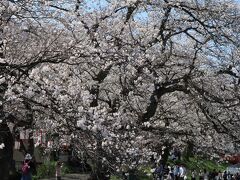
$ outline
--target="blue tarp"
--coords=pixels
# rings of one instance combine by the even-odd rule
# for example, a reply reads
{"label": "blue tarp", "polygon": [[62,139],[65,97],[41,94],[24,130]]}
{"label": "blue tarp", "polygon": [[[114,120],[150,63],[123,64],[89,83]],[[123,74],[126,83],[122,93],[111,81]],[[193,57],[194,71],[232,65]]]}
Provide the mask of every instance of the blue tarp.
{"label": "blue tarp", "polygon": [[230,173],[231,174],[233,174],[240,173],[240,162],[239,164],[235,164],[227,167],[226,171]]}

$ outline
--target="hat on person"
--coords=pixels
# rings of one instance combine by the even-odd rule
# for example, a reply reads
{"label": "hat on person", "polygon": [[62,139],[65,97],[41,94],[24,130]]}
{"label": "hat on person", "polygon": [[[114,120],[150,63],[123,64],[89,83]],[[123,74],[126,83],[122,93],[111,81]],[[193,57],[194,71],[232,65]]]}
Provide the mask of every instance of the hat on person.
{"label": "hat on person", "polygon": [[25,159],[26,160],[31,160],[32,158],[33,157],[29,154],[26,154]]}

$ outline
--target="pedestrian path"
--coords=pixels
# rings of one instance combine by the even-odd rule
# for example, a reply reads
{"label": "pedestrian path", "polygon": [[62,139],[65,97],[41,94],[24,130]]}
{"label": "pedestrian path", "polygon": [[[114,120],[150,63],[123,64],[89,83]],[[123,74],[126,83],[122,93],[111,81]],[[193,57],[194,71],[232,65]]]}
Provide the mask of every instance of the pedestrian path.
{"label": "pedestrian path", "polygon": [[[90,174],[67,174],[65,175],[60,179],[65,180],[88,180],[90,176],[88,175]],[[43,180],[56,180],[56,178],[49,178],[47,179],[40,179]]]}

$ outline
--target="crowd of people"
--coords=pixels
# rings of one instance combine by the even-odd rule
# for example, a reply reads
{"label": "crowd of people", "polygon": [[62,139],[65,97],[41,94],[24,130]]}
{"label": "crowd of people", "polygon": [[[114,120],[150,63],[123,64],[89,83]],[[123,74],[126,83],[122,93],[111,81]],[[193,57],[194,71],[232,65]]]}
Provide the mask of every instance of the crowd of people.
{"label": "crowd of people", "polygon": [[[226,171],[223,172],[214,170],[209,172],[206,169],[198,171],[194,170],[193,170],[190,172],[188,171],[184,165],[175,165],[171,167],[172,166],[160,164],[157,167],[152,170],[153,176],[155,180],[183,180],[187,179],[196,180],[240,180],[240,173],[232,174]],[[188,173],[188,177],[187,175]]]}
{"label": "crowd of people", "polygon": [[154,179],[159,180],[167,179],[168,180],[182,180],[187,179],[187,173],[186,168],[182,165],[176,165],[172,167],[168,165],[164,165],[160,163],[157,167],[152,170]]}

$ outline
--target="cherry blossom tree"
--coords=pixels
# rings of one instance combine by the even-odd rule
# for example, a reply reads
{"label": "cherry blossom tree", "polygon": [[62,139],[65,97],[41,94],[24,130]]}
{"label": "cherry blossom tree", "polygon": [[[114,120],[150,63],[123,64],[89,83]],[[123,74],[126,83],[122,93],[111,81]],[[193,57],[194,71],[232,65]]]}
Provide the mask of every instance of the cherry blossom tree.
{"label": "cherry blossom tree", "polygon": [[[57,63],[62,62],[67,59],[69,59],[72,46],[69,42],[69,40],[61,27],[55,27],[55,25],[51,18],[51,13],[48,11],[44,11],[43,6],[40,1],[38,5],[33,1],[9,1],[5,0],[0,2],[0,7],[1,17],[0,21],[1,41],[0,63],[1,67],[0,79],[1,87],[1,121],[0,126],[1,148],[0,152],[1,156],[1,168],[2,170],[0,176],[7,180],[9,169],[12,163],[13,147],[13,141],[16,135],[17,129],[20,127],[29,128],[33,127],[35,122],[34,117],[34,110],[33,105],[34,103],[38,104],[30,99],[32,85],[30,88],[25,81],[32,69],[44,63]],[[32,154],[34,149],[33,139],[29,139],[30,146],[23,149],[24,153],[29,152]],[[29,88],[27,96],[24,97],[22,92],[24,88]],[[9,128],[10,124],[14,125],[12,132]]]}
{"label": "cherry blossom tree", "polygon": [[7,18],[6,29],[3,33],[6,38],[1,65],[8,71],[2,75],[6,79],[5,88],[2,96],[4,103],[3,110],[12,116],[16,126],[33,126],[46,129],[50,134],[58,133],[62,137],[71,137],[71,143],[77,152],[85,152],[98,168],[95,173],[101,179],[101,171],[106,171],[105,167],[114,171],[136,166],[148,162],[151,156],[161,156],[165,161],[172,145],[181,147],[190,144],[205,153],[232,151],[238,150],[239,132],[239,88],[239,5],[233,1],[175,0],[164,0],[158,1],[152,0],[90,1],[73,1],[69,0],[60,2],[44,1],[35,2],[7,1],[3,12],[9,15],[7,10],[12,9],[11,18]]}

